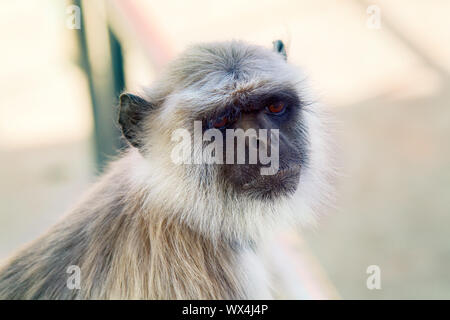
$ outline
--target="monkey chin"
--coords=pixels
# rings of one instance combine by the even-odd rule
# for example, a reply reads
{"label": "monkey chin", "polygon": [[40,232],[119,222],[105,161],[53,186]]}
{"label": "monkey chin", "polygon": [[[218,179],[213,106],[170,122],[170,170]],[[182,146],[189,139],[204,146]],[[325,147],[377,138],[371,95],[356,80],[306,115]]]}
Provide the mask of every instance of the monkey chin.
{"label": "monkey chin", "polygon": [[299,165],[283,169],[280,169],[275,175],[259,175],[250,181],[247,182],[238,187],[241,194],[255,200],[271,201],[282,198],[288,197],[294,194],[299,184],[301,168]]}

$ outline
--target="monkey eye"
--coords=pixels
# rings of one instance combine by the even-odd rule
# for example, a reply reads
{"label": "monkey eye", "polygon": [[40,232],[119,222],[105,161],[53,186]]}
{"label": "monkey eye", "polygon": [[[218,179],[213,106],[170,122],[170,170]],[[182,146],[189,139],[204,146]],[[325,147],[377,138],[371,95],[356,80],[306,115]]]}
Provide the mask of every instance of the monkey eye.
{"label": "monkey eye", "polygon": [[213,123],[214,128],[220,129],[224,127],[225,127],[228,122],[228,118],[227,116],[223,116],[221,117],[216,119]]}
{"label": "monkey eye", "polygon": [[285,106],[284,102],[278,102],[270,105],[266,108],[268,112],[279,115],[285,112]]}

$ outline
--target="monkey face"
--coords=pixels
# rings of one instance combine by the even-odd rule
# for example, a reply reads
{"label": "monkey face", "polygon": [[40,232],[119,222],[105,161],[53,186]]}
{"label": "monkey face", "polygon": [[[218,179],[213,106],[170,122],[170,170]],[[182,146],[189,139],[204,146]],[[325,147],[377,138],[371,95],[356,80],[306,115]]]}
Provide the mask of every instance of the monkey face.
{"label": "monkey face", "polygon": [[[121,111],[119,120],[125,137],[135,147],[159,154],[171,153],[174,147],[168,134],[180,129],[187,130],[189,136],[183,144],[191,149],[183,152],[190,158],[180,163],[185,169],[185,177],[201,188],[208,189],[214,185],[214,190],[220,189],[226,197],[231,196],[235,198],[243,197],[259,200],[271,200],[292,195],[298,187],[301,174],[308,162],[308,127],[304,108],[306,104],[298,85],[302,80],[281,54],[260,47],[244,45],[240,43],[227,43],[195,48],[189,51],[170,66],[169,71],[157,87],[150,94],[151,102],[131,95],[123,95],[121,99]],[[196,131],[196,122],[201,124],[200,133]],[[204,162],[205,158],[214,158],[213,162]],[[210,144],[222,141],[212,148]],[[200,135],[200,148],[196,140]],[[155,146],[162,146],[156,151]],[[209,140],[204,138],[209,135]]]}
{"label": "monkey face", "polygon": [[149,201],[179,217],[193,228],[213,237],[224,236],[234,240],[257,236],[264,225],[284,220],[280,214],[295,219],[304,217],[295,208],[301,207],[303,212],[319,210],[332,191],[331,181],[335,172],[328,153],[328,126],[320,105],[309,92],[304,74],[286,61],[286,56],[275,51],[237,41],[195,45],[170,64],[153,87],[146,90],[143,99],[126,93],[121,96],[119,122],[124,136],[133,147],[138,149],[142,161],[132,177],[149,186]]}
{"label": "monkey face", "polygon": [[274,198],[291,195],[296,191],[299,181],[301,169],[305,165],[307,158],[306,146],[307,142],[305,129],[301,120],[301,101],[293,88],[281,88],[273,93],[253,94],[249,95],[241,92],[234,96],[233,103],[222,108],[202,120],[205,130],[212,128],[219,130],[224,138],[222,161],[217,167],[219,180],[224,182],[230,190],[239,196],[261,199],[273,200]]}

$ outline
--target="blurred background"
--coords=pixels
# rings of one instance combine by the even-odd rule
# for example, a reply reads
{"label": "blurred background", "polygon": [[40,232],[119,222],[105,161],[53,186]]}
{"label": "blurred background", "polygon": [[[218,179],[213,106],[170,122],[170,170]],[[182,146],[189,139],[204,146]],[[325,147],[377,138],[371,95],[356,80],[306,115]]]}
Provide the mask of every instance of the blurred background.
{"label": "blurred background", "polygon": [[[115,124],[117,96],[123,90],[138,91],[152,82],[166,62],[193,42],[242,39],[269,47],[274,39],[281,39],[286,43],[290,62],[304,68],[310,77],[313,89],[332,110],[339,124],[337,136],[341,150],[341,178],[339,183],[337,209],[322,217],[318,226],[302,229],[298,255],[309,261],[304,269],[300,263],[295,266],[301,271],[311,269],[316,276],[302,275],[308,279],[316,279],[325,294],[309,295],[313,297],[355,299],[450,298],[450,19],[450,0],[420,1],[327,1],[223,1],[101,0],[79,1],[47,0],[20,0],[0,2],[0,71],[0,259],[5,258],[25,243],[37,237],[60,218],[102,170],[106,162],[123,146]],[[369,290],[366,285],[367,267],[375,264],[381,269],[381,289]]]}

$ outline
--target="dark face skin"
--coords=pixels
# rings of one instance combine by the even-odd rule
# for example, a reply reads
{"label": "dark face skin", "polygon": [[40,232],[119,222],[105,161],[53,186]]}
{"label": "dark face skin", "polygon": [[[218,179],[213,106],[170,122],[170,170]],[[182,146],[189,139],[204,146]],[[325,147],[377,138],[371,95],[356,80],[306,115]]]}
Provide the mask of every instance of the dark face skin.
{"label": "dark face skin", "polygon": [[237,100],[231,105],[226,107],[220,113],[204,119],[205,129],[214,128],[222,130],[224,137],[227,129],[238,129],[247,130],[251,128],[256,130],[267,129],[270,137],[270,129],[279,129],[279,171],[272,175],[261,175],[261,167],[270,167],[270,164],[263,165],[260,161],[259,156],[256,164],[249,164],[249,148],[256,148],[259,152],[259,145],[250,145],[246,138],[245,164],[237,164],[237,139],[233,147],[224,143],[224,164],[227,151],[234,147],[235,163],[219,165],[220,179],[226,182],[234,192],[259,200],[263,199],[272,200],[279,197],[293,194],[297,188],[300,176],[300,171],[306,160],[306,147],[307,142],[305,129],[301,126],[301,103],[295,91],[290,89],[285,89],[277,92],[258,96],[248,96]]}

